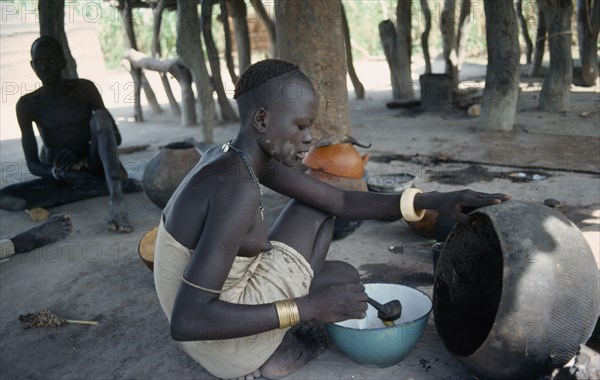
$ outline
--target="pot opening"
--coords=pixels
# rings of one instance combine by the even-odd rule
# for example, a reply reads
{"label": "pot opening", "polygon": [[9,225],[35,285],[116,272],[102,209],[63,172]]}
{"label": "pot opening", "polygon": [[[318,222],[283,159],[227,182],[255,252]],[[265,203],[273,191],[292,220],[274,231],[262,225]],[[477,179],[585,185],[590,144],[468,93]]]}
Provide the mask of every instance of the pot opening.
{"label": "pot opening", "polygon": [[476,222],[468,226],[458,225],[446,242],[437,269],[434,291],[435,307],[435,321],[438,332],[450,351],[457,355],[466,356],[473,354],[484,342],[488,336],[494,323],[502,294],[503,262],[502,252],[498,238],[491,222],[485,215],[475,214],[472,219]]}
{"label": "pot opening", "polygon": [[184,141],[180,141],[182,142],[176,142],[170,143],[164,146],[165,148],[170,149],[187,149],[194,148],[194,144],[190,142]]}

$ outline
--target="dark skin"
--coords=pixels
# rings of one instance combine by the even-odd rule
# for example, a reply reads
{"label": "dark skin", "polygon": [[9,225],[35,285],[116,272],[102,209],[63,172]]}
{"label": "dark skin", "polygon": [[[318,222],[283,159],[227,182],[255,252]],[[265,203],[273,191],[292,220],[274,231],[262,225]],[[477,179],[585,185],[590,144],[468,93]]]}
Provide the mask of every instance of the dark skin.
{"label": "dark skin", "polygon": [[[398,216],[400,195],[340,190],[300,172],[297,166],[312,143],[310,126],[318,114],[314,90],[307,84],[299,102],[277,102],[268,107],[240,107],[241,129],[233,144],[244,152],[263,185],[292,198],[269,230],[263,221],[259,209],[259,192],[256,185],[247,175],[247,170],[238,154],[215,148],[207,152],[164,209],[165,227],[177,241],[194,251],[184,275],[191,282],[209,289],[221,289],[236,256],[254,256],[271,248],[271,240],[281,241],[293,247],[306,258],[315,273],[308,295],[294,299],[298,307],[301,322],[327,323],[366,317],[367,297],[356,270],[346,263],[324,260],[332,238],[334,216],[350,219],[371,219]],[[278,317],[274,304],[244,305],[220,301],[218,295],[199,290],[182,283],[177,294],[171,321],[171,334],[175,340],[184,341],[222,339],[246,336],[278,328]],[[465,190],[448,193],[423,193],[415,198],[414,209],[431,209],[462,223],[468,223],[469,217],[460,211],[466,207],[474,208],[499,203],[509,197],[502,194],[487,194]],[[281,345],[261,368],[263,376],[274,378],[285,376],[305,364],[306,360],[294,361],[303,349],[290,329]],[[290,344],[299,346],[290,352]],[[242,327],[240,321],[252,322]]]}
{"label": "dark skin", "polygon": [[[108,228],[113,231],[128,232],[132,230],[123,196],[124,191],[141,192],[140,184],[130,180],[123,180],[117,154],[117,146],[120,142],[120,137],[112,119],[105,107],[99,92],[93,83],[84,79],[62,79],[60,74],[67,63],[54,45],[41,41],[33,45],[31,66],[42,83],[42,87],[20,98],[16,108],[18,122],[21,130],[23,149],[29,172],[41,178],[5,187],[1,190],[2,198],[0,205],[2,209],[14,211],[37,207],[51,207],[97,196],[110,195]],[[38,146],[34,132],[34,123],[38,129],[43,142],[42,159],[40,159]],[[84,159],[88,162],[85,168],[72,167]]]}
{"label": "dark skin", "polygon": [[69,214],[59,214],[53,215],[47,220],[16,235],[10,239],[14,245],[15,253],[19,253],[28,252],[34,249],[45,246],[60,240],[68,236],[72,230],[72,224]]}

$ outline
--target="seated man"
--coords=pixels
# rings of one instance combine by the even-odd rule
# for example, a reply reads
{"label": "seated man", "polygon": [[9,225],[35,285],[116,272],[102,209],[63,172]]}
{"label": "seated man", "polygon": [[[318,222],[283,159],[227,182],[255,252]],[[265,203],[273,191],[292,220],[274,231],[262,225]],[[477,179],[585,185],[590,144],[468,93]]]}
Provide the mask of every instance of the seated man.
{"label": "seated man", "polygon": [[[31,66],[42,83],[40,88],[19,98],[16,108],[18,121],[22,136],[22,144],[28,168],[31,173],[41,178],[4,187],[0,191],[0,209],[15,211],[39,207],[46,208],[92,197],[110,195],[108,229],[113,231],[132,232],[122,192],[138,192],[142,190],[140,183],[126,178],[127,174],[117,158],[117,147],[122,140],[112,117],[106,109],[99,92],[92,82],[84,79],[61,79],[61,73],[66,64],[60,43],[51,37],[43,36],[34,41],[31,48]],[[39,155],[33,124],[37,125],[43,144]]]}

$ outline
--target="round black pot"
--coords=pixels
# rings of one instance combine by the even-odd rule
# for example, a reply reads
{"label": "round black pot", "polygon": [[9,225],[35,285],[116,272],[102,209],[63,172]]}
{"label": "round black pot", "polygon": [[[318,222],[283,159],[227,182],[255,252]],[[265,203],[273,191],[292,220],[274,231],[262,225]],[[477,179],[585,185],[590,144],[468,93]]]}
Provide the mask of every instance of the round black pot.
{"label": "round black pot", "polygon": [[511,201],[479,209],[471,213],[474,221],[470,226],[457,225],[448,237],[438,261],[434,285],[433,303],[436,328],[446,347],[461,362],[479,377],[494,379],[538,378],[567,363],[577,352],[580,344],[584,344],[591,334],[599,314],[599,273],[591,249],[578,228],[559,212],[543,205],[519,201]]}

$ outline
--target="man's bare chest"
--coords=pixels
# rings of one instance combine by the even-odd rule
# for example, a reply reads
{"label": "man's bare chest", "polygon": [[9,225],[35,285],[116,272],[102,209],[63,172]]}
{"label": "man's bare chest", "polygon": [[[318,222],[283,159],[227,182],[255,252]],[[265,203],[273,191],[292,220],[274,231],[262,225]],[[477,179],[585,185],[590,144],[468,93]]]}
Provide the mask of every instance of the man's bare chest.
{"label": "man's bare chest", "polygon": [[91,107],[89,103],[81,99],[77,99],[76,94],[70,94],[62,98],[40,101],[36,101],[36,111],[33,119],[42,134],[50,134],[58,132],[63,133],[74,128],[83,128],[88,129],[91,117]]}

